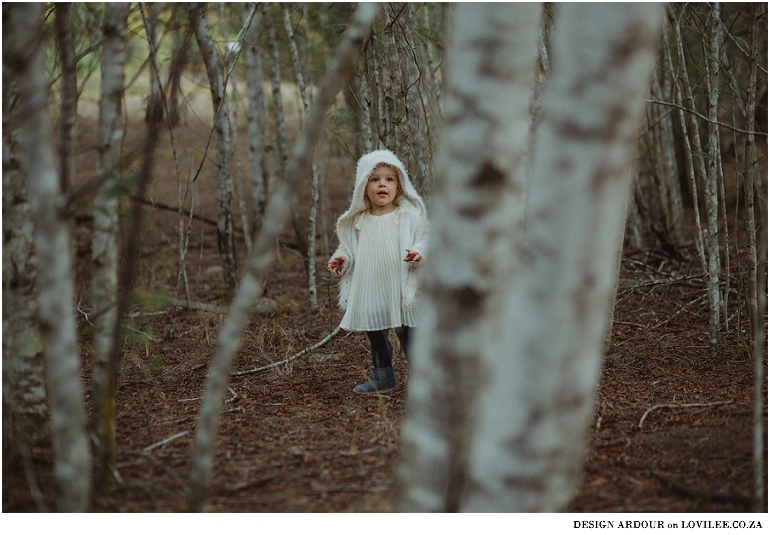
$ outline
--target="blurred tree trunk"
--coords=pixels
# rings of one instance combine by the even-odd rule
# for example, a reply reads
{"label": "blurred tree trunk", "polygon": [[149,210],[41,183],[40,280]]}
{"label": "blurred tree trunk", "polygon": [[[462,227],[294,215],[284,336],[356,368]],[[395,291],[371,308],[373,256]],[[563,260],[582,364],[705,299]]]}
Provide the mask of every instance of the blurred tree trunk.
{"label": "blurred tree trunk", "polygon": [[174,24],[172,29],[173,41],[173,47],[171,61],[167,83],[168,91],[167,97],[168,101],[168,117],[171,127],[176,127],[180,121],[180,114],[181,76],[185,69],[187,63],[188,53],[194,32],[191,26],[183,21],[180,15],[183,11],[182,6],[177,5],[174,17],[172,19]]}
{"label": "blurred tree trunk", "polygon": [[471,488],[481,482],[471,480],[471,443],[479,413],[479,399],[501,349],[495,343],[502,335],[499,318],[503,310],[503,289],[516,269],[515,259],[524,222],[532,99],[541,4],[525,3],[521,4],[460,4],[456,5],[455,28],[448,53],[444,105],[446,123],[436,175],[444,179],[435,185],[429,262],[425,264],[423,313],[411,364],[409,409],[402,433],[404,462],[400,471],[401,490],[398,507],[405,511],[464,511]]}
{"label": "blurred tree trunk", "polygon": [[94,493],[97,497],[108,488],[114,470],[116,441],[116,397],[118,385],[118,370],[111,366],[110,357],[118,341],[115,337],[118,254],[117,236],[118,232],[121,176],[119,165],[123,127],[122,107],[124,91],[124,70],[126,55],[127,21],[130,7],[128,3],[107,3],[105,7],[104,35],[101,66],[101,92],[98,137],[97,176],[104,178],[94,201],[93,276],[92,298],[95,330],[93,339],[92,374],[93,424],[95,436],[95,450]]}
{"label": "blurred tree trunk", "polygon": [[218,208],[217,231],[219,252],[222,264],[225,287],[228,302],[234,296],[238,283],[238,274],[233,221],[233,183],[231,169],[231,146],[229,110],[225,84],[223,60],[215,45],[205,14],[204,4],[194,3],[188,7],[188,13],[195,32],[197,42],[202,55],[209,81],[214,115],[214,127],[217,133],[217,145],[218,187],[217,192]]}
{"label": "blurred tree trunk", "polygon": [[[474,276],[476,258],[446,266],[441,257],[466,258],[463,250],[483,228],[487,211],[474,199],[494,192],[506,175],[479,171],[470,141],[490,143],[477,123],[486,116],[496,120],[505,108],[516,103],[498,91],[488,91],[477,73],[471,76],[450,60],[456,49],[453,42],[446,82],[446,139],[463,138],[465,150],[455,158],[446,188],[462,178],[470,187],[464,195],[447,193],[437,198],[429,259],[422,325],[416,336],[407,420],[403,427],[404,463],[399,473],[404,487],[399,504],[401,511],[552,511],[566,508],[579,482],[586,430],[606,332],[608,308],[617,273],[617,245],[622,239],[633,150],[643,109],[642,99],[651,70],[660,10],[657,4],[564,4],[553,46],[553,70],[544,95],[545,114],[535,140],[525,228],[516,246],[503,239],[499,247],[514,248],[517,261]],[[455,31],[478,35],[474,43],[456,47],[468,54],[468,67],[493,77],[522,71],[500,66],[495,59],[524,55],[527,45],[490,48],[502,40],[521,35],[518,25],[531,26],[531,59],[537,52],[537,20],[496,16],[488,22],[480,21],[481,5],[456,6]],[[523,125],[499,118],[500,139],[515,135],[525,139],[530,127],[529,116]],[[490,297],[481,284],[505,288],[497,315],[483,314]],[[484,93],[471,99],[464,90],[454,104],[456,85],[472,83]],[[453,119],[455,105],[476,116],[468,125]],[[457,221],[476,215],[477,224],[462,228]],[[517,97],[529,106],[531,93]],[[453,241],[441,239],[452,228]],[[489,31],[500,27],[500,36]]]}
{"label": "blurred tree trunk", "polygon": [[266,217],[262,230],[255,244],[239,289],[231,305],[227,320],[218,338],[216,354],[210,368],[196,433],[187,500],[187,511],[200,513],[208,497],[215,442],[221,408],[232,362],[244,327],[251,314],[254,301],[262,289],[265,275],[275,256],[275,241],[280,233],[291,210],[291,198],[299,183],[309,170],[313,151],[324,125],[327,109],[332,103],[343,83],[355,68],[363,42],[370,29],[377,11],[376,4],[361,3],[341,40],[335,61],[321,85],[311,114],[306,123],[306,127],[295,146],[292,160],[284,180],[279,181],[272,190]]}
{"label": "blurred tree trunk", "polygon": [[63,512],[87,511],[89,505],[90,485],[89,443],[86,430],[86,417],[74,312],[74,296],[70,230],[52,145],[50,139],[51,123],[47,108],[50,83],[45,72],[45,45],[40,3],[3,5],[3,18],[8,35],[4,40],[4,65],[11,69],[18,86],[18,117],[24,118],[18,124],[20,159],[28,179],[28,193],[35,230],[35,246],[38,264],[38,301],[41,332],[44,341],[53,432],[55,476],[58,485],[57,508]]}
{"label": "blurred tree trunk", "polygon": [[75,175],[75,161],[77,133],[77,108],[79,95],[77,85],[77,67],[74,40],[70,12],[73,4],[65,3],[55,3],[55,17],[57,41],[61,66],[59,136],[59,155],[60,177],[62,191],[66,193],[69,189]]}
{"label": "blurred tree trunk", "polygon": [[[159,92],[158,83],[154,70],[149,69],[150,82],[149,95],[147,100],[146,117],[147,122],[153,121],[159,125],[163,120],[163,110],[160,99],[158,98]],[[163,8],[163,4],[159,2],[148,2],[147,16],[148,22],[147,26],[148,40],[153,48],[157,49],[158,42],[157,33],[157,28],[159,16]]]}
{"label": "blurred tree trunk", "polygon": [[559,26],[553,41],[553,70],[543,97],[546,112],[535,139],[526,221],[516,283],[508,287],[503,318],[502,357],[491,375],[491,387],[484,393],[478,432],[474,435],[473,480],[485,482],[469,501],[469,508],[480,510],[560,510],[567,506],[579,484],[586,436],[616,286],[634,150],[644,106],[642,101],[649,83],[662,13],[660,4],[566,4],[560,7]]}
{"label": "blurred tree trunk", "polygon": [[3,320],[2,345],[3,459],[13,459],[15,454],[25,455],[28,445],[36,442],[44,436],[48,411],[46,391],[43,341],[38,319],[37,288],[37,261],[34,248],[34,231],[26,185],[27,178],[21,165],[18,142],[18,129],[20,125],[18,85],[7,65],[3,70],[3,122],[2,137],[3,141],[2,208],[3,241],[2,256],[2,310]]}

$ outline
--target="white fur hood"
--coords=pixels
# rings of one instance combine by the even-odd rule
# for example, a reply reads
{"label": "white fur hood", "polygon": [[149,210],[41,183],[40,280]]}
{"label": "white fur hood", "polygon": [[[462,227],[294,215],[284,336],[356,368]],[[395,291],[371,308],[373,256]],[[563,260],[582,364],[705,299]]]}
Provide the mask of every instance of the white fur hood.
{"label": "white fur hood", "polygon": [[349,208],[338,220],[337,225],[349,219],[353,218],[359,213],[369,210],[365,200],[365,189],[369,178],[376,167],[380,164],[386,164],[396,169],[399,174],[399,179],[403,192],[394,202],[399,205],[405,201],[410,203],[424,214],[426,209],[423,201],[412,184],[405,166],[395,154],[389,150],[383,149],[364,154],[357,163],[355,184]]}

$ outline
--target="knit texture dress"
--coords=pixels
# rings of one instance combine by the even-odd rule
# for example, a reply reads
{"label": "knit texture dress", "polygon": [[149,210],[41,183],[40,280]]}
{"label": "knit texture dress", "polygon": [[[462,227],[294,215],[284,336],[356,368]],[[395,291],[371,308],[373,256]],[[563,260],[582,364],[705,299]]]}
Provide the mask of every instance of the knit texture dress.
{"label": "knit texture dress", "polygon": [[416,326],[416,305],[404,306],[402,296],[402,257],[399,245],[399,210],[397,209],[379,217],[367,212],[362,214],[356,224],[359,235],[356,268],[352,275],[349,300],[345,314],[341,322],[341,328],[351,331],[375,331],[403,326]]}

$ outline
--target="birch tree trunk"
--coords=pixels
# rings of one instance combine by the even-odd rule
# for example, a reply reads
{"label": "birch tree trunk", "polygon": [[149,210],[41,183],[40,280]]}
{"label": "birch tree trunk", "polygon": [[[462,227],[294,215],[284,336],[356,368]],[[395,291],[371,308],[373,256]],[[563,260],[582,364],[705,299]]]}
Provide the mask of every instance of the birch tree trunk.
{"label": "birch tree trunk", "polygon": [[[316,225],[319,190],[319,181],[315,156],[314,155],[311,165],[311,202],[308,220],[307,241],[307,265],[310,311],[314,312],[318,309],[316,279]],[[310,101],[303,74],[293,28],[288,9],[284,3],[283,15],[284,24],[288,37],[295,73],[303,106],[303,114],[306,122],[310,114]]]}
{"label": "birch tree trunk", "polygon": [[520,275],[506,297],[502,348],[511,357],[502,359],[492,375],[492,386],[483,393],[481,425],[475,437],[474,480],[488,482],[468,503],[471,510],[559,510],[566,506],[577,488],[589,419],[617,278],[618,251],[622,242],[634,150],[644,109],[642,99],[649,82],[662,12],[659,4],[565,4],[560,11],[560,32],[555,35],[553,51],[553,74],[544,95],[545,115],[535,140],[530,193]]}
{"label": "birch tree trunk", "polygon": [[113,336],[115,332],[118,259],[117,239],[120,171],[118,167],[123,132],[122,107],[124,88],[124,69],[126,54],[127,21],[129,10],[129,3],[107,3],[105,7],[104,35],[101,65],[101,88],[97,168],[97,176],[106,177],[98,191],[94,202],[93,275],[92,297],[95,329],[93,342],[92,373],[93,426],[96,439],[94,451],[96,466],[94,473],[94,491],[97,496],[106,489],[111,479],[115,461],[117,370],[110,366],[110,358],[117,340]]}
{"label": "birch tree trunk", "polygon": [[720,282],[720,256],[718,218],[719,207],[718,190],[718,151],[720,147],[718,119],[719,95],[719,65],[718,58],[721,50],[720,27],[720,2],[715,2],[712,7],[709,19],[709,43],[711,50],[706,56],[706,79],[708,95],[709,122],[708,129],[709,133],[708,158],[705,192],[705,200],[708,222],[708,244],[709,248],[708,261],[709,326],[709,337],[712,352],[716,351],[716,345],[719,337],[720,315],[722,304]]}
{"label": "birch tree trunk", "polygon": [[59,487],[57,508],[63,512],[86,511],[89,505],[90,483],[89,444],[86,431],[86,418],[74,314],[74,298],[70,227],[65,215],[64,202],[50,137],[51,123],[47,110],[49,82],[46,76],[41,11],[42,3],[3,5],[3,17],[10,39],[4,39],[4,60],[13,70],[19,85],[19,116],[25,118],[19,124],[19,139],[23,166],[28,178],[28,192],[35,229],[35,243],[38,260],[38,301],[41,330],[44,341],[53,434],[55,478]]}
{"label": "birch tree trunk", "polygon": [[[767,348],[765,337],[765,326],[760,323],[760,311],[767,311],[767,243],[768,235],[766,227],[767,221],[765,212],[764,238],[761,242],[761,252],[759,258],[757,248],[757,227],[755,217],[755,188],[761,183],[754,132],[757,83],[757,66],[760,38],[759,29],[760,19],[765,9],[758,4],[752,7],[753,22],[752,20],[749,65],[749,79],[748,83],[744,126],[746,131],[744,150],[744,193],[749,257],[749,321],[751,336],[753,357],[755,362],[754,393],[754,440],[753,463],[754,485],[754,512],[767,512],[766,484],[765,482],[767,457],[764,450],[767,418],[764,414],[764,402],[763,387],[766,383],[764,377],[764,352]],[[763,209],[767,211],[767,198],[765,193]],[[760,258],[765,270],[759,270]]]}
{"label": "birch tree trunk", "polygon": [[[684,147],[684,156],[692,195],[694,216],[696,227],[696,248],[702,269],[706,272],[708,268],[706,260],[700,212],[695,160],[693,154],[693,149],[688,132],[684,109],[684,99],[680,84],[678,71],[674,71],[674,65],[666,31],[665,30],[663,42],[665,60],[675,77],[674,88],[675,102],[678,108],[678,115]],[[666,27],[670,26],[674,30],[675,42],[679,43],[681,36],[673,13],[669,10],[669,22]],[[679,56],[680,62],[677,70],[686,70],[686,66],[681,61],[681,56]]]}
{"label": "birch tree trunk", "polygon": [[[274,20],[268,3],[262,3],[264,20],[268,21],[267,25],[268,37],[268,45],[270,50],[271,80],[272,84],[273,110],[276,132],[276,141],[280,164],[280,180],[285,180],[287,170],[288,154],[284,112],[281,91],[281,79],[279,53]],[[299,250],[302,255],[306,255],[308,248],[305,227],[300,216],[299,208],[295,199],[292,208],[291,220]]]}
{"label": "birch tree trunk", "polygon": [[265,213],[269,172],[265,155],[266,113],[261,54],[259,46],[256,18],[256,3],[244,4],[244,20],[253,20],[244,39],[246,78],[248,104],[247,129],[249,136],[249,171],[252,202],[252,229],[256,231],[260,226]]}
{"label": "birch tree trunk", "polygon": [[27,178],[21,165],[17,135],[21,118],[18,113],[18,84],[10,75],[9,69],[5,68],[3,74],[2,224],[3,228],[2,269],[3,329],[2,333],[3,367],[3,454],[10,458],[12,451],[42,438],[48,413],[45,378],[43,343],[38,320],[37,287],[37,261],[34,248],[34,231],[26,185]]}
{"label": "birch tree trunk", "polygon": [[[407,421],[403,427],[405,464],[399,472],[406,488],[398,506],[403,510],[440,511],[551,511],[563,509],[571,499],[579,479],[585,435],[607,327],[607,312],[616,275],[616,245],[622,238],[632,156],[652,62],[661,6],[653,4],[564,4],[553,46],[552,74],[544,95],[544,115],[535,140],[526,224],[517,256],[507,277],[498,319],[479,314],[486,302],[472,277],[462,284],[437,284],[441,257],[451,259],[454,270],[449,281],[456,281],[469,270],[456,268],[472,235],[456,232],[451,243],[441,239],[453,218],[439,217],[446,199],[437,199],[431,245],[430,270],[425,280],[427,303],[416,338]],[[451,63],[447,79],[447,137],[462,129],[466,139],[483,138],[481,129],[465,127],[450,118],[450,102],[455,65]],[[478,333],[500,332],[499,338],[479,336],[459,337],[479,317]],[[492,54],[475,53],[478,68],[493,72]],[[475,18],[464,13],[460,3],[455,24],[458,33]],[[493,24],[477,24],[475,31],[486,36],[502,19],[498,17]],[[532,58],[536,52],[537,21],[533,26]],[[465,99],[465,108],[476,110],[477,101]],[[482,191],[489,181],[476,179],[476,188]],[[468,196],[454,196],[449,199],[459,203]],[[426,403],[441,410],[426,412]]]}
{"label": "birch tree trunk", "polygon": [[205,15],[204,4],[196,3],[189,6],[188,13],[195,32],[197,42],[204,61],[209,82],[214,114],[214,127],[217,133],[217,159],[218,173],[217,178],[218,186],[217,193],[218,207],[217,230],[219,252],[222,264],[225,287],[228,300],[234,297],[238,282],[238,274],[233,221],[233,182],[231,170],[231,147],[229,111],[224,76],[223,60],[216,47]]}
{"label": "birch tree trunk", "polygon": [[462,511],[470,486],[470,445],[479,413],[478,396],[500,352],[494,341],[502,336],[499,318],[503,311],[502,291],[515,269],[515,255],[524,223],[532,97],[541,4],[534,3],[496,4],[458,4],[455,8],[455,30],[447,55],[448,66],[445,82],[445,126],[436,176],[444,178],[435,186],[429,261],[425,263],[423,311],[411,365],[407,418],[402,429],[403,464],[399,472],[400,486],[399,508],[404,511]]}
{"label": "birch tree trunk", "polygon": [[[718,339],[719,317],[721,306],[721,298],[719,284],[719,248],[717,222],[717,213],[718,201],[716,195],[716,185],[707,169],[700,138],[700,129],[695,114],[690,114],[690,139],[692,143],[693,151],[691,155],[697,174],[705,184],[704,199],[707,215],[707,239],[705,244],[706,262],[704,266],[705,270],[708,275],[707,286],[707,293],[709,301],[710,322],[709,336],[712,352],[715,348]],[[669,15],[672,20],[679,63],[679,73],[684,91],[684,105],[692,110],[696,109],[695,101],[688,73],[684,51],[684,43],[681,28],[681,22],[674,19],[673,9],[669,7]],[[694,190],[694,206],[698,205],[698,197]],[[709,128],[716,125],[709,123]],[[683,11],[687,6],[682,6]]]}
{"label": "birch tree trunk", "polygon": [[[242,231],[247,253],[249,255],[252,246],[251,231],[245,200],[246,194],[243,181],[243,175],[240,154],[240,148],[238,128],[239,122],[239,100],[237,85],[237,81],[233,79],[231,85],[232,118],[229,122],[231,126],[231,158],[235,164],[235,184],[237,188],[235,192],[241,217]],[[230,44],[227,31],[225,3],[219,3],[220,19],[223,43],[226,52],[225,67],[227,74],[226,81],[230,80],[240,54],[242,43],[237,40]],[[253,16],[244,20],[244,24],[251,26],[253,20]],[[244,28],[243,33],[248,32],[248,28]]]}
{"label": "birch tree trunk", "polygon": [[188,511],[195,512],[201,511],[207,499],[214,445],[223,398],[229,376],[230,364],[235,353],[245,324],[251,312],[253,302],[262,288],[265,274],[275,255],[274,241],[281,231],[290,211],[292,193],[310,168],[313,150],[324,124],[326,111],[331,104],[344,81],[355,68],[363,42],[369,32],[377,11],[377,4],[363,3],[358,7],[348,28],[343,35],[335,60],[319,89],[319,93],[303,133],[295,146],[292,159],[285,180],[281,180],[271,192],[267,215],[261,232],[255,243],[249,262],[238,292],[231,306],[228,318],[218,338],[216,354],[211,366],[201,409],[194,447],[187,505]]}

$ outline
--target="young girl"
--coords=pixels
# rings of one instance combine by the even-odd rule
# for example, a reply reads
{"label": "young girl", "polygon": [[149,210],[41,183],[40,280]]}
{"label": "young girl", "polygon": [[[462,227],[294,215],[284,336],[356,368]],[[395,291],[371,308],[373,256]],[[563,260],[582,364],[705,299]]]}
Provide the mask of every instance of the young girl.
{"label": "young girl", "polygon": [[396,382],[392,367],[392,348],[387,339],[387,331],[393,327],[407,355],[411,327],[416,325],[417,270],[427,248],[428,228],[425,205],[411,183],[403,163],[390,150],[378,150],[361,156],[357,164],[355,185],[349,209],[337,221],[336,230],[340,245],[328,264],[329,270],[340,276],[339,305],[345,312],[340,326],[347,331],[365,331],[371,343],[372,363],[370,380],[353,388],[356,393],[368,393],[395,388]]}

